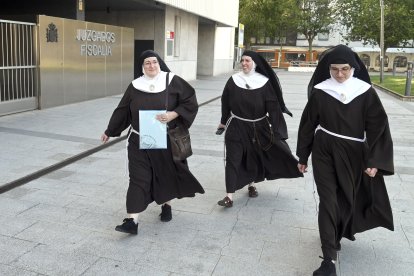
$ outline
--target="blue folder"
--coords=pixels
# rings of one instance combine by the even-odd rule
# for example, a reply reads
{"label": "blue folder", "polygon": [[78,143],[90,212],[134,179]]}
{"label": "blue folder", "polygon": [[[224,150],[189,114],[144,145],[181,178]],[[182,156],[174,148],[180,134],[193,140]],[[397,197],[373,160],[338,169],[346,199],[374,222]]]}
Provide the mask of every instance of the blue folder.
{"label": "blue folder", "polygon": [[140,145],[140,149],[167,149],[167,124],[159,122],[156,118],[157,114],[165,113],[165,110],[139,110],[139,121]]}

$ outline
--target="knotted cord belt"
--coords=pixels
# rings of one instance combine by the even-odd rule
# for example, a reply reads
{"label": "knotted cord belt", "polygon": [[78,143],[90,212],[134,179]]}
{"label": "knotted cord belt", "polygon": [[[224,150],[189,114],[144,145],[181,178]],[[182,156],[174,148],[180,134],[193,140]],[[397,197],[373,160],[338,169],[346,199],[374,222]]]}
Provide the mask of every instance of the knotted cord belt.
{"label": "knotted cord belt", "polygon": [[266,115],[260,118],[256,119],[248,119],[240,117],[236,115],[232,112],[230,112],[231,115],[227,121],[225,126],[225,130],[227,130],[227,128],[231,122],[233,118],[240,119],[238,120],[249,122],[257,122],[262,120],[266,118]]}
{"label": "knotted cord belt", "polygon": [[126,150],[125,167],[125,176],[128,176],[128,153],[129,139],[132,133],[134,133],[138,135],[140,135],[140,133],[133,128],[132,125],[131,125],[128,136],[127,135],[126,144]]}
{"label": "knotted cord belt", "polygon": [[[267,118],[267,116],[266,115],[257,119],[249,119],[241,117],[236,115],[232,112],[230,112],[231,116],[228,119],[225,125],[225,131],[227,131],[229,125],[234,118],[245,122],[249,122],[254,123],[262,120]],[[269,145],[263,148],[262,146],[262,149],[266,151],[272,146],[273,141],[273,137],[274,137],[272,128],[270,123],[269,122],[270,132],[270,141]],[[253,142],[257,141],[260,146],[261,146],[260,142],[257,136],[256,131],[255,124],[253,124],[254,130],[254,135]],[[224,162],[226,161],[226,157],[225,142],[224,144],[224,151],[223,149],[224,157]]]}
{"label": "knotted cord belt", "polygon": [[[318,125],[315,130],[315,135],[318,130],[321,130],[330,135],[340,138],[354,141],[361,142],[365,142],[366,140],[366,136],[364,133],[364,139],[352,137],[339,134],[332,132],[326,129],[319,125]],[[313,191],[316,208],[316,212],[318,213],[319,212],[318,207],[316,202],[315,193],[315,180],[313,180]],[[370,187],[372,186],[371,184]]]}
{"label": "knotted cord belt", "polygon": [[366,137],[365,134],[363,139],[359,138],[356,138],[343,135],[332,132],[326,129],[319,125],[318,125],[315,130],[315,134],[318,130],[321,130],[333,136],[338,137],[344,139],[360,142],[364,142],[366,141]]}

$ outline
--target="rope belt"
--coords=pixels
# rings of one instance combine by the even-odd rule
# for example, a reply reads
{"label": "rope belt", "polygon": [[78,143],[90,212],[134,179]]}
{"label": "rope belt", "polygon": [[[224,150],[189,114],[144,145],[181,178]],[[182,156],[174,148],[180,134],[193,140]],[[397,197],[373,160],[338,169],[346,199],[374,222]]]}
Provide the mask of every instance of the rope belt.
{"label": "rope belt", "polygon": [[366,141],[366,137],[363,138],[363,139],[351,137],[335,133],[328,130],[319,125],[318,125],[315,130],[315,134],[318,130],[321,130],[333,136],[338,137],[344,139],[360,142],[364,142]]}
{"label": "rope belt", "polygon": [[227,120],[225,129],[227,130],[227,128],[231,122],[233,118],[239,119],[239,120],[247,122],[257,122],[266,118],[266,115],[260,118],[256,119],[248,119],[240,117],[234,114],[232,113],[234,112],[230,112],[231,115],[228,120]]}
{"label": "rope belt", "polygon": [[[230,112],[231,115],[227,121],[225,127],[226,132],[228,128],[228,127],[233,119],[235,118],[236,119],[247,122],[252,122],[252,123],[260,121],[264,119],[266,119],[266,115],[260,118],[256,119],[247,119],[236,115],[232,112]],[[265,147],[264,150],[268,150],[271,146],[273,141],[273,132],[274,131],[270,130],[271,136],[271,140],[268,146]],[[224,163],[226,160],[226,152],[225,141],[223,145],[224,147],[223,153],[224,155]],[[256,135],[255,125],[254,128],[254,135]],[[260,146],[260,142],[257,138],[257,142],[259,143]],[[255,138],[252,140],[255,141]]]}
{"label": "rope belt", "polygon": [[128,153],[129,139],[132,133],[134,133],[138,135],[140,135],[140,133],[133,128],[132,125],[131,125],[128,136],[127,135],[126,144],[126,149],[125,153],[126,151],[125,164],[125,176],[129,175],[128,174]]}

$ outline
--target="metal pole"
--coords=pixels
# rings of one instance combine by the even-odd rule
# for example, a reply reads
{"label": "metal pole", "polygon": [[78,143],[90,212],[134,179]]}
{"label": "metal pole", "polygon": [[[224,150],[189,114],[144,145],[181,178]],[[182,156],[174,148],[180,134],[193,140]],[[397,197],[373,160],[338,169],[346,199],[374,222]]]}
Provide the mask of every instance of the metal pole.
{"label": "metal pole", "polygon": [[405,92],[405,96],[410,96],[411,94],[411,84],[413,76],[413,72],[414,62],[408,62],[407,67],[407,74],[406,83]]}
{"label": "metal pole", "polygon": [[[280,68],[281,57],[282,53],[282,45],[280,45],[279,53],[278,58],[278,68]],[[279,39],[279,44],[280,42],[280,37]]]}
{"label": "metal pole", "polygon": [[380,74],[380,83],[383,83],[384,62],[385,55],[384,50],[384,5],[383,0],[380,0],[381,18],[381,23],[380,21],[381,26],[380,35]]}

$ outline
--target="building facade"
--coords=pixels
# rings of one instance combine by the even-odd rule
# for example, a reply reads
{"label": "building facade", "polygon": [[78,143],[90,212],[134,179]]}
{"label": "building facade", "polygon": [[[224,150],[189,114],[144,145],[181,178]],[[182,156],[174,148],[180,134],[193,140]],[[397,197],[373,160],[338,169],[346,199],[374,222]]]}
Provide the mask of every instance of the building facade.
{"label": "building facade", "polygon": [[[125,88],[136,75],[138,65],[135,61],[142,51],[152,49],[158,52],[173,72],[188,80],[196,79],[198,75],[210,76],[225,73],[233,70],[235,28],[238,24],[238,0],[105,0],[17,0],[3,3],[0,12],[0,22],[2,47],[0,55],[0,115],[31,109],[44,108],[122,93]],[[28,88],[23,87],[29,77],[31,82]],[[21,56],[30,56],[31,58],[18,58]]]}
{"label": "building facade", "polygon": [[[272,67],[283,68],[288,68],[294,70],[292,67],[315,67],[317,63],[319,55],[329,48],[341,44],[347,45],[355,51],[360,57],[369,71],[380,71],[380,50],[379,46],[364,45],[363,41],[348,41],[340,34],[344,32],[338,25],[331,32],[327,33],[318,34],[312,42],[312,53],[309,53],[309,44],[304,35],[300,34],[292,34],[295,38],[293,40],[290,33],[289,39],[283,38],[283,45],[279,44],[277,39],[268,37],[258,39],[254,38],[251,42],[255,42],[249,46],[254,50],[258,52],[268,60]],[[414,48],[394,47],[386,49],[384,59],[384,71],[406,72],[408,67],[408,62],[414,61]],[[305,68],[312,71],[312,68]]]}

